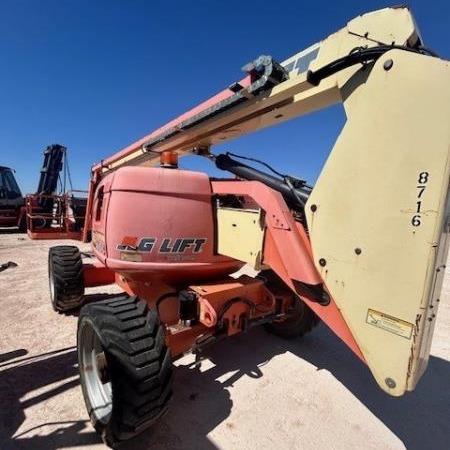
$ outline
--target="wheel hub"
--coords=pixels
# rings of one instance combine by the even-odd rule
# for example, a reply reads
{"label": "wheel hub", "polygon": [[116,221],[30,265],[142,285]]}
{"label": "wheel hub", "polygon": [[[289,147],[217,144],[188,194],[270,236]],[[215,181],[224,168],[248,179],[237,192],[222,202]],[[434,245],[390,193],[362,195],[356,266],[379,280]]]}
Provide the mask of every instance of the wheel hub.
{"label": "wheel hub", "polygon": [[107,362],[105,352],[103,351],[96,355],[97,370],[99,375],[99,378],[102,384],[105,384],[110,382],[111,380],[109,374]]}
{"label": "wheel hub", "polygon": [[111,416],[113,404],[112,399],[112,386],[105,351],[99,337],[91,324],[88,321],[83,327],[80,336],[79,348],[80,356],[80,372],[82,372],[82,376],[87,396],[92,407],[92,413],[95,414],[96,418],[103,423],[108,423]]}

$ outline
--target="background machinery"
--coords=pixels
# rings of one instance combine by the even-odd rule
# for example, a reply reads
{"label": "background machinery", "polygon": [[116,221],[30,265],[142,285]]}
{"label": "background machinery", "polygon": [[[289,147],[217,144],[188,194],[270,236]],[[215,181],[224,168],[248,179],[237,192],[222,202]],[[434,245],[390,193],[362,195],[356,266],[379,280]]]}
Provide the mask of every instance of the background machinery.
{"label": "background machinery", "polygon": [[[13,170],[7,167],[0,167],[0,227],[16,227],[21,231],[27,231],[31,239],[80,238],[86,209],[86,198],[73,196],[75,191],[66,192],[66,178],[70,179],[70,174],[68,169],[66,148],[57,144],[47,146],[44,152],[44,159],[36,192],[23,197],[19,187],[15,179]],[[61,188],[61,193],[57,194],[59,184]],[[63,180],[61,180],[61,172],[63,172]]]}
{"label": "background machinery", "polygon": [[0,166],[0,227],[17,227],[23,229],[25,228],[25,217],[21,212],[25,202],[19,187],[15,179],[13,169],[4,166]]}
{"label": "background machinery", "polygon": [[[89,190],[84,240],[92,239],[95,260],[83,260],[76,246],[52,247],[49,256],[49,272],[52,303],[56,310],[65,311],[82,305],[84,287],[117,282],[126,293],[82,307],[78,324],[78,351],[81,382],[86,405],[94,426],[111,447],[145,429],[164,413],[171,395],[171,360],[191,350],[200,360],[204,351],[217,341],[260,325],[283,337],[302,336],[322,319],[369,368],[381,389],[396,397],[414,389],[427,364],[448,248],[450,115],[450,65],[425,48],[414,20],[407,7],[386,8],[357,17],[333,35],[279,63],[264,55],[244,67],[246,77],[182,116],[93,167]],[[347,121],[314,187],[300,180],[280,174],[269,174],[243,163],[230,155],[214,155],[213,145],[315,110],[342,101]],[[196,154],[210,159],[216,166],[237,175],[237,179],[211,179],[205,174],[177,169],[176,157],[185,154]],[[259,272],[258,276],[229,276],[246,263]]]}

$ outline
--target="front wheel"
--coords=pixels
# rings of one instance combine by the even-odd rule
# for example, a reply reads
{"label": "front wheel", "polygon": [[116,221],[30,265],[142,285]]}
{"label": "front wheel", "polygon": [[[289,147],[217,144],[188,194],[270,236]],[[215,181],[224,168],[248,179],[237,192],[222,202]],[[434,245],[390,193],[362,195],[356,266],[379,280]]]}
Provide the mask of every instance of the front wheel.
{"label": "front wheel", "polygon": [[170,351],[165,344],[165,333],[155,310],[149,310],[145,301],[123,294],[111,299],[83,306],[79,317],[77,338],[78,358],[81,384],[85,402],[92,424],[107,445],[113,448],[122,441],[132,438],[151,425],[166,412],[172,391],[172,367]]}

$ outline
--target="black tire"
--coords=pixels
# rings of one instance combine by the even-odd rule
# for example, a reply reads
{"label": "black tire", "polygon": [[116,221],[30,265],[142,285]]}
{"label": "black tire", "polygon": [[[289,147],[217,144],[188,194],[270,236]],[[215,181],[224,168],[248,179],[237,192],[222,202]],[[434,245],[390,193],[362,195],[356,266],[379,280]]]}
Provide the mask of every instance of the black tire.
{"label": "black tire", "polygon": [[49,253],[48,265],[51,302],[54,310],[60,312],[64,312],[78,308],[82,306],[84,299],[83,265],[79,249],[75,246],[57,246],[50,248]]}
{"label": "black tire", "polygon": [[123,441],[130,439],[150,426],[165,413],[172,395],[172,362],[170,352],[165,343],[165,331],[155,310],[148,309],[146,302],[134,296],[123,294],[114,298],[89,304],[83,307],[79,317],[77,339],[79,370],[84,399],[92,424],[107,446],[113,448]]}
{"label": "black tire", "polygon": [[[294,294],[292,310],[288,317],[283,320],[272,322],[263,326],[270,333],[278,336],[284,339],[292,339],[299,338],[310,332],[319,324],[320,320],[318,316],[313,312],[301,298]],[[290,290],[281,279],[272,270],[270,270],[260,272],[259,276],[265,280],[268,288],[272,287]]]}

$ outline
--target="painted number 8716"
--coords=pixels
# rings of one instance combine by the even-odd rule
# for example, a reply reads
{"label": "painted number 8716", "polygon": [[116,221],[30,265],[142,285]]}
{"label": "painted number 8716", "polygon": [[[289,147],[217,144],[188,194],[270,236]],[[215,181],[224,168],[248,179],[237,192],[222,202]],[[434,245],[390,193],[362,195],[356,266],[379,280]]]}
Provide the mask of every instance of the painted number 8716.
{"label": "painted number 8716", "polygon": [[429,179],[429,172],[420,172],[417,179],[417,184],[418,182],[417,188],[416,209],[415,213],[412,218],[411,221],[412,226],[417,227],[421,225],[421,221],[422,217],[421,213],[422,203],[422,199],[424,195]]}

